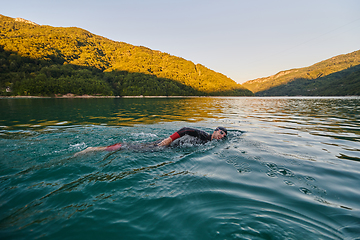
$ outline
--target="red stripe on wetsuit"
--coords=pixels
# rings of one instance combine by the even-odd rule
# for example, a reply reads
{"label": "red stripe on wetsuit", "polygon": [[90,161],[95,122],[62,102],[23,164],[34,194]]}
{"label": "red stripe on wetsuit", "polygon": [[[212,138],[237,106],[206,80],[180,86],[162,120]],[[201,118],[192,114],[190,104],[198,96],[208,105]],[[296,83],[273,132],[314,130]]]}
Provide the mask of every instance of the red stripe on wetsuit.
{"label": "red stripe on wetsuit", "polygon": [[117,143],[106,147],[106,151],[115,151],[121,148],[122,144],[121,143]]}
{"label": "red stripe on wetsuit", "polygon": [[174,132],[176,133],[173,133],[170,137],[173,141],[181,137],[178,132]]}

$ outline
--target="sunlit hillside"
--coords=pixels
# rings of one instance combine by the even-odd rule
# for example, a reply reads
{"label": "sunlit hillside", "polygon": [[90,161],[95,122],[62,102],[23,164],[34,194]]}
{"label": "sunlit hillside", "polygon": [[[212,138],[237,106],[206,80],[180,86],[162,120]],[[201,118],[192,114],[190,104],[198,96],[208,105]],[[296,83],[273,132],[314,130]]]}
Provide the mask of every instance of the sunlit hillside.
{"label": "sunlit hillside", "polygon": [[336,56],[313,65],[309,67],[282,71],[273,76],[252,80],[244,83],[243,85],[255,93],[259,96],[293,96],[297,95],[310,96],[323,96],[360,95],[360,50],[347,54]]}
{"label": "sunlit hillside", "polygon": [[0,86],[2,95],[48,95],[72,93],[76,94],[125,95],[233,95],[238,96],[253,95],[251,92],[224,75],[211,70],[200,64],[196,64],[182,58],[144,47],[131,45],[123,42],[117,42],[91,33],[80,28],[72,27],[67,28],[38,25],[32,22],[0,15],[0,51],[1,61]]}

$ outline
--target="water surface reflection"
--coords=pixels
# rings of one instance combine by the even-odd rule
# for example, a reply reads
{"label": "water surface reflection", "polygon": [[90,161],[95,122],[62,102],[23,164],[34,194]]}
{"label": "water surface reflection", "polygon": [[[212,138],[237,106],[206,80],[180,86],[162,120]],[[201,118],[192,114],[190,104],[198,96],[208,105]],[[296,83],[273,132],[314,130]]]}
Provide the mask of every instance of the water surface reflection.
{"label": "water surface reflection", "polygon": [[132,126],[136,124],[151,124],[159,122],[176,121],[187,121],[192,122],[201,121],[208,118],[217,118],[217,114],[222,112],[221,107],[211,98],[123,98],[119,99],[0,99],[0,113],[2,117],[0,120],[1,127],[14,128],[39,127],[59,125],[90,124],[102,124],[126,126]]}

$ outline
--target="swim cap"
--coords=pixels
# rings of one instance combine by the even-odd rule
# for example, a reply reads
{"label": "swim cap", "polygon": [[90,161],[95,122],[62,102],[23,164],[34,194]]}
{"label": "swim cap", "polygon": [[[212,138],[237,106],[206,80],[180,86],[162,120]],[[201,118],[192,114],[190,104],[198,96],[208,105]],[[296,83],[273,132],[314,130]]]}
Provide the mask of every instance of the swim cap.
{"label": "swim cap", "polygon": [[223,127],[218,127],[214,130],[216,131],[221,130],[225,132],[227,136],[227,129]]}

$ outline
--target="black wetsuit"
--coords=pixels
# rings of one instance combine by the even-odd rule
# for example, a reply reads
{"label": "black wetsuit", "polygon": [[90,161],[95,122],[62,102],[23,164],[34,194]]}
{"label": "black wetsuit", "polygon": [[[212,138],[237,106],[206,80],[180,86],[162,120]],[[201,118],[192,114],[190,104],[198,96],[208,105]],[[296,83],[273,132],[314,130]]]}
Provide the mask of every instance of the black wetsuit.
{"label": "black wetsuit", "polygon": [[[200,144],[207,143],[205,142],[211,141],[211,135],[201,130],[190,128],[184,127],[179,130],[170,136],[170,137],[173,141],[186,135],[187,135],[191,136],[195,138],[194,141],[190,141],[191,143]],[[118,143],[107,147],[106,150],[109,151],[115,151],[121,149],[142,150],[149,150],[153,149],[158,146],[158,144],[163,140],[159,140],[154,142],[149,143],[135,144],[130,144]],[[181,145],[181,143],[177,142],[176,141],[175,145]]]}
{"label": "black wetsuit", "polygon": [[170,136],[170,137],[173,141],[184,136],[184,135],[188,135],[194,137],[202,143],[204,143],[210,141],[211,141],[211,135],[201,130],[190,128],[184,127]]}

